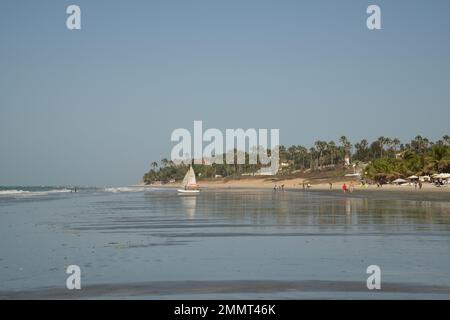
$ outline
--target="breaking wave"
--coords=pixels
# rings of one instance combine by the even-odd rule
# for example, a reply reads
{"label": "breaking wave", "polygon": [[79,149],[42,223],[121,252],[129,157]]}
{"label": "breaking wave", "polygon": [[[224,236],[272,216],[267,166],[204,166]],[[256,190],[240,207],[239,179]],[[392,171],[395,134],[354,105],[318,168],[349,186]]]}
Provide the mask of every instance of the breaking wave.
{"label": "breaking wave", "polygon": [[16,189],[0,190],[0,197],[23,197],[40,196],[44,196],[52,194],[68,193],[72,192],[72,190],[64,188],[65,189],[61,189],[39,190],[26,190]]}
{"label": "breaking wave", "polygon": [[148,189],[140,187],[112,187],[108,188],[105,188],[104,191],[107,192],[115,193],[130,192],[141,192],[148,191]]}

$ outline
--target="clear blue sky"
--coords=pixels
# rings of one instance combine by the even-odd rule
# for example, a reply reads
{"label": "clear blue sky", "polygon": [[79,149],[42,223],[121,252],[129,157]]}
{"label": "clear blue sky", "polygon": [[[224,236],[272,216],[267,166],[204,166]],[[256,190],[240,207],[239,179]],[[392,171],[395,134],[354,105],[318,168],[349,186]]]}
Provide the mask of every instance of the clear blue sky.
{"label": "clear blue sky", "polygon": [[[408,140],[418,133],[435,140],[449,133],[450,105],[450,1],[315,0],[303,1],[229,0],[99,1],[76,0],[30,1],[7,0],[0,3],[0,185],[121,185],[135,183],[148,168],[150,162],[171,155],[170,133],[177,128],[192,128],[193,120],[203,120],[205,127],[228,128],[280,128],[281,143],[311,145],[316,139],[330,140],[346,134],[353,142],[362,138],[374,139],[381,135]],[[369,4],[378,4],[382,10],[382,30],[373,32],[366,29],[366,9]],[[66,30],[66,6],[77,3],[82,9],[82,31]]]}

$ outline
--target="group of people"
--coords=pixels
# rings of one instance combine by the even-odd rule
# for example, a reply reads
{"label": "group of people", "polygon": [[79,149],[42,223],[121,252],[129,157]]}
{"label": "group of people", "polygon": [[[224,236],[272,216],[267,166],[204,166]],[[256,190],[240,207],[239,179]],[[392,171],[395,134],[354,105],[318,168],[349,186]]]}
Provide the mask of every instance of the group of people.
{"label": "group of people", "polygon": [[420,191],[421,190],[423,186],[422,181],[417,181],[419,182],[414,182],[414,187],[416,191],[417,189],[418,187]]}
{"label": "group of people", "polygon": [[280,190],[284,191],[284,186],[286,185],[283,184],[279,186],[275,185],[273,189],[275,191]]}
{"label": "group of people", "polygon": [[[347,183],[343,183],[341,187],[341,190],[345,193],[350,192],[348,193],[353,193],[355,187],[355,183],[351,181],[347,186]],[[414,181],[414,186],[415,190],[419,189],[420,191],[423,187],[423,185],[422,181],[416,181],[415,183]],[[307,183],[302,183],[303,190],[309,189],[312,187],[311,184]],[[367,189],[370,185],[365,181],[361,181],[361,187]],[[433,183],[437,186],[442,186],[445,184],[441,181],[436,181]],[[284,190],[284,185],[279,186],[275,185],[274,190],[280,189]],[[328,182],[329,188],[329,190],[333,190],[333,184],[332,182]],[[378,188],[382,187],[383,184],[378,182],[377,184],[376,184]]]}
{"label": "group of people", "polygon": [[435,181],[434,180],[434,185],[437,187],[443,187],[445,185],[444,180],[439,179]]}
{"label": "group of people", "polygon": [[353,182],[350,182],[349,186],[348,187],[346,183],[344,183],[341,187],[344,193],[350,192],[351,194],[354,190],[354,186]]}
{"label": "group of people", "polygon": [[308,189],[312,188],[311,187],[311,184],[309,183],[307,184],[303,183],[302,186],[303,190]]}

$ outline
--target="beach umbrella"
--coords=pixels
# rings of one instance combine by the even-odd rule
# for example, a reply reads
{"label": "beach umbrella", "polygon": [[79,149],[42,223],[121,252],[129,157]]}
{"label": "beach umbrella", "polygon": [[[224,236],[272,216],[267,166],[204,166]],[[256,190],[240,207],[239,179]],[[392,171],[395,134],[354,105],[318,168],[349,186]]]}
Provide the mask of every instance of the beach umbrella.
{"label": "beach umbrella", "polygon": [[419,177],[415,175],[411,175],[413,176],[409,176],[408,179],[418,179]]}
{"label": "beach umbrella", "polygon": [[405,180],[400,178],[398,179],[397,179],[391,182],[396,183],[400,184],[398,183],[404,183],[408,181]]}
{"label": "beach umbrella", "polygon": [[435,179],[447,179],[445,178],[450,177],[450,174],[445,173],[441,173],[439,174],[434,174],[432,177]]}
{"label": "beach umbrella", "polygon": [[359,173],[355,173],[351,174],[345,174],[345,177],[359,177],[362,175]]}

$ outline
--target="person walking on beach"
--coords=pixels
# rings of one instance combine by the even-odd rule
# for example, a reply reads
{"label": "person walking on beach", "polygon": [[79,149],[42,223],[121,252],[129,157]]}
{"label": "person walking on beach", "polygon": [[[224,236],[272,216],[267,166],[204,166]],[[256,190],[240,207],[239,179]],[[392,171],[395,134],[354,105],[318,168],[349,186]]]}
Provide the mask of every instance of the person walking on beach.
{"label": "person walking on beach", "polygon": [[423,185],[422,186],[422,182],[420,180],[418,184],[419,184],[419,190],[421,190]]}
{"label": "person walking on beach", "polygon": [[345,194],[347,190],[347,185],[345,183],[342,185],[342,189]]}
{"label": "person walking on beach", "polygon": [[332,190],[332,187],[333,185],[330,181],[329,183],[329,189]]}
{"label": "person walking on beach", "polygon": [[352,193],[354,189],[354,187],[353,182],[350,182],[350,190],[349,188],[350,192],[351,193]]}

